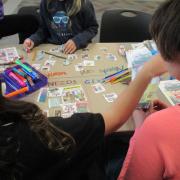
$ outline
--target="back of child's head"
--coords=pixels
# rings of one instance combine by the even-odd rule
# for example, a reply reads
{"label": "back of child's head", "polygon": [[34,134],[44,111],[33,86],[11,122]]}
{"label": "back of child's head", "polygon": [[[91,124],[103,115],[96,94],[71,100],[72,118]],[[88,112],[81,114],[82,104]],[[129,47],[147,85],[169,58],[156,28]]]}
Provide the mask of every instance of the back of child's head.
{"label": "back of child's head", "polygon": [[15,119],[17,118],[15,114],[12,113],[8,114],[4,108],[6,103],[5,101],[6,101],[2,94],[1,81],[0,84],[0,179],[3,180],[14,180],[15,177],[20,177],[20,172],[18,172],[17,167],[17,156],[19,149],[19,144],[16,138],[16,134],[17,134],[15,126],[17,125],[14,120]]}
{"label": "back of child's head", "polygon": [[1,86],[1,80],[0,83],[0,180],[10,180],[21,179],[21,173],[20,168],[21,170],[23,165],[18,160],[18,154],[22,147],[22,145],[19,138],[26,134],[19,134],[20,130],[26,127],[27,134],[34,133],[39,140],[49,149],[53,151],[69,154],[72,150],[75,144],[74,139],[67,133],[62,130],[55,127],[47,118],[42,112],[40,108],[36,105],[32,103],[27,102],[18,100],[11,100],[6,98],[2,95]]}
{"label": "back of child's head", "polygon": [[[178,59],[177,57],[180,55],[180,0],[167,0],[166,2],[162,3],[162,5],[157,9],[152,18],[152,21],[150,29],[152,37],[153,37],[161,54],[166,61],[172,62]],[[179,62],[175,62],[180,64],[180,59]]]}

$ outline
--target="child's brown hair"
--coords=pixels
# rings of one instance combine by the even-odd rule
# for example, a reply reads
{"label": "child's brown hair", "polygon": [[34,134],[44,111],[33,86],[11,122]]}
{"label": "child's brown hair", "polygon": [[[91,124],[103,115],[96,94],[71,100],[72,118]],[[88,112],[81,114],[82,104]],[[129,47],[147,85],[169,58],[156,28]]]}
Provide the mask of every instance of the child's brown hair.
{"label": "child's brown hair", "polygon": [[[159,50],[161,54],[165,60],[171,62],[173,61],[179,56],[180,52],[180,0],[169,0],[165,2],[157,9],[152,18],[151,26],[150,28],[151,34],[156,43]],[[179,63],[180,63],[180,62],[176,62]]]}

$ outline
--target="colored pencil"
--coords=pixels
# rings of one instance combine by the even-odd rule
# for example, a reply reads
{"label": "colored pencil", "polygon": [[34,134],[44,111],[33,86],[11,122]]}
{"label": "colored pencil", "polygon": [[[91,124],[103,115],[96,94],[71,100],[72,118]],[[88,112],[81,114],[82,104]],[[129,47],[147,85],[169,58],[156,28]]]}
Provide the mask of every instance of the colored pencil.
{"label": "colored pencil", "polygon": [[119,75],[112,77],[109,81],[109,82],[113,82],[114,81],[127,75],[130,74],[130,70],[129,70],[127,71],[126,71]]}
{"label": "colored pencil", "polygon": [[108,83],[106,82],[110,82],[110,80],[120,76],[125,73],[127,72],[127,70],[123,70],[119,72],[114,75],[111,76],[103,80],[103,82]]}
{"label": "colored pencil", "polygon": [[117,84],[115,83],[121,82],[129,78],[131,78],[131,75],[127,75],[129,76],[126,76],[122,78],[118,79],[115,81],[110,84]]}
{"label": "colored pencil", "polygon": [[107,76],[103,79],[105,80],[113,76],[125,71],[129,69],[127,68],[125,69],[123,69],[113,74]]}

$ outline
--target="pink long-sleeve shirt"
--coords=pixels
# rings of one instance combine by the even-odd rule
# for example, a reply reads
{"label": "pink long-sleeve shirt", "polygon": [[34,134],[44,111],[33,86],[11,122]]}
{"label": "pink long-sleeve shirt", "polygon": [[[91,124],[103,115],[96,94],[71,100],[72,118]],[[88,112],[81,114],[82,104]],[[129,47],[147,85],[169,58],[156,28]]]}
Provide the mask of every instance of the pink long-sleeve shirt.
{"label": "pink long-sleeve shirt", "polygon": [[180,104],[155,113],[148,117],[145,121],[141,128],[137,130],[131,140],[130,145],[123,167],[119,176],[117,180],[180,180]]}

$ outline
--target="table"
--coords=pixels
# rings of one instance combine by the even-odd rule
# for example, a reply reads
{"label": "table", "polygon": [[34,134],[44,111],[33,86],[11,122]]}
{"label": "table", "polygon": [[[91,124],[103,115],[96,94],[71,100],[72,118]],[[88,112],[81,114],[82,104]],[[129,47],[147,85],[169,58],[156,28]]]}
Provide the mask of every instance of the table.
{"label": "table", "polygon": [[[77,59],[73,60],[70,65],[63,65],[63,59],[57,58],[55,56],[54,60],[56,60],[55,65],[50,68],[50,71],[41,71],[44,75],[48,76],[48,87],[55,87],[53,86],[61,87],[75,85],[81,85],[85,92],[88,102],[88,108],[90,112],[97,113],[107,110],[110,106],[112,104],[107,102],[102,94],[112,93],[113,92],[119,94],[127,86],[119,83],[112,85],[110,83],[102,84],[105,88],[105,92],[96,94],[93,90],[92,85],[97,83],[103,79],[106,76],[113,73],[122,68],[122,66],[127,67],[127,63],[125,58],[118,53],[118,50],[120,43],[94,43],[89,45],[86,49],[76,51]],[[42,60],[35,60],[35,54],[37,55],[38,51],[42,50],[47,51],[53,48],[57,48],[57,45],[48,44],[44,44],[37,47],[33,50],[31,54],[27,55],[23,50],[22,46],[17,46],[18,53],[24,56],[27,61],[31,64],[41,64],[42,67],[45,62],[49,57],[46,53]],[[75,65],[83,61],[81,57],[88,53],[88,60],[92,60],[95,62],[95,66],[86,66],[82,72],[75,71]],[[37,104],[44,110],[48,110],[48,97],[45,103],[39,103],[37,100],[40,91],[37,91],[23,99]],[[132,130],[134,127],[132,120],[128,120],[120,129],[120,131]],[[108,53],[111,53],[116,56],[117,60],[111,60],[107,58]],[[54,116],[54,107],[49,110],[49,116]],[[100,58],[94,57],[98,55]],[[125,46],[129,46],[126,43]]]}

